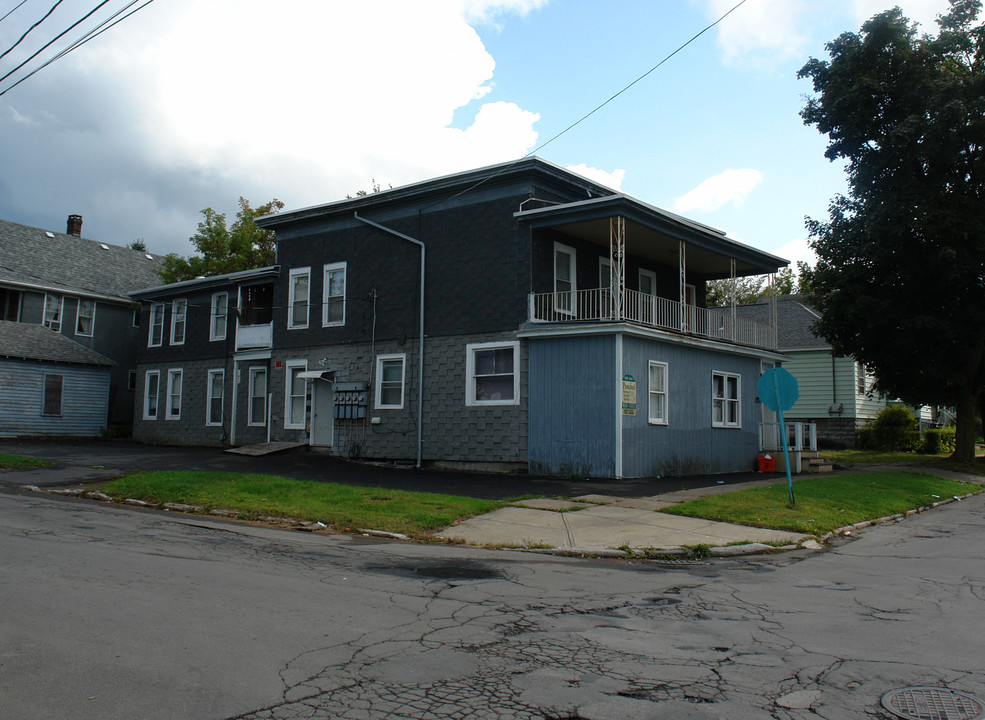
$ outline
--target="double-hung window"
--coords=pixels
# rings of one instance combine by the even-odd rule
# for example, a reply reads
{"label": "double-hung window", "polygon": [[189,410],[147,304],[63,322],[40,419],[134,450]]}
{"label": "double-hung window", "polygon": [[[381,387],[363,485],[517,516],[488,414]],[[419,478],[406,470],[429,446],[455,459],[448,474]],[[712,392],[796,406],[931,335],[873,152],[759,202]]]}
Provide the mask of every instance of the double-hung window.
{"label": "double-hung window", "polygon": [[402,409],[404,405],[404,390],[406,358],[405,354],[378,355],[376,371],[375,404],[376,409]]}
{"label": "double-hung window", "polygon": [[650,360],[648,374],[648,424],[668,424],[668,364]]}
{"label": "double-hung window", "polygon": [[175,420],[180,419],[182,398],[183,371],[179,369],[168,369],[167,396],[167,407],[166,420]]}
{"label": "double-hung window", "polygon": [[44,374],[43,398],[42,415],[49,416],[60,416],[62,412],[63,386],[63,375],[59,374]]}
{"label": "double-hung window", "polygon": [[640,299],[640,317],[641,321],[647,324],[657,324],[658,317],[656,295],[656,275],[654,271],[644,269],[640,268],[638,275],[638,283],[639,291],[642,296]]}
{"label": "double-hung window", "polygon": [[265,426],[266,422],[267,380],[267,369],[260,367],[249,368],[249,397],[248,424],[252,426]]}
{"label": "double-hung window", "polygon": [[346,296],[346,262],[328,264],[324,265],[324,281],[323,326],[339,326],[345,324]]}
{"label": "double-hung window", "polygon": [[148,420],[156,420],[158,415],[159,383],[159,370],[146,371],[145,378],[144,406],[143,419]]}
{"label": "double-hung window", "polygon": [[559,243],[554,242],[554,275],[553,296],[555,312],[566,314],[574,314],[576,309],[575,302],[575,295],[577,290],[576,281],[576,253],[574,249]]}
{"label": "double-hung window", "polygon": [[310,286],[310,267],[292,269],[290,272],[289,293],[290,291],[288,329],[308,328],[309,320]]}
{"label": "double-hung window", "polygon": [[210,341],[219,341],[226,340],[228,319],[228,292],[217,292],[212,295],[210,315]]}
{"label": "double-hung window", "polygon": [[77,312],[76,335],[90,337],[93,335],[93,331],[95,308],[95,300],[79,298],[78,303]]}
{"label": "double-hung window", "polygon": [[224,413],[224,369],[214,369],[208,371],[208,402],[206,420],[206,425],[215,426],[223,425]]}
{"label": "double-hung window", "polygon": [[712,376],[713,385],[712,402],[713,413],[712,422],[713,427],[725,427],[736,428],[741,427],[741,376],[728,373],[714,372]]}
{"label": "double-hung window", "polygon": [[519,377],[518,366],[519,342],[483,343],[467,345],[466,371],[467,375],[466,405],[519,405]]}
{"label": "double-hung window", "polygon": [[287,361],[286,366],[286,385],[285,394],[286,400],[284,429],[305,429],[307,398],[307,383],[301,375],[307,368],[307,361],[300,361]]}
{"label": "double-hung window", "polygon": [[63,304],[63,299],[60,295],[46,294],[44,306],[43,321],[44,326],[59,333],[61,327]]}
{"label": "double-hung window", "polygon": [[170,341],[172,345],[180,345],[184,343],[185,339],[187,308],[187,299],[177,299],[172,302],[171,331],[171,336]]}
{"label": "double-hung window", "polygon": [[162,345],[163,339],[163,330],[165,306],[163,302],[156,302],[151,304],[149,313],[150,317],[148,337],[148,347],[158,347]]}

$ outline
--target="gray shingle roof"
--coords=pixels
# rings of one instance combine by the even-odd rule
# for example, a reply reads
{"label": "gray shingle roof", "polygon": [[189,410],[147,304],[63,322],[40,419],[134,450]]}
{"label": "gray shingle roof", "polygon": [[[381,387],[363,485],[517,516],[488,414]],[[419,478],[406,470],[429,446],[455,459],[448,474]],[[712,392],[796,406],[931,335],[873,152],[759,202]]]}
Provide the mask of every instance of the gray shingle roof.
{"label": "gray shingle roof", "polygon": [[113,361],[41,325],[4,321],[0,321],[0,357],[77,364],[112,366]]}
{"label": "gray shingle roof", "polygon": [[161,261],[161,257],[153,254],[150,260],[144,252],[65,234],[48,231],[7,221],[0,220],[0,283],[28,284],[70,293],[89,293],[129,301],[128,292],[135,289],[161,284],[160,278],[155,272]]}
{"label": "gray shingle roof", "polygon": [[[820,349],[830,347],[829,343],[812,332],[811,327],[820,317],[816,311],[807,305],[802,295],[782,295],[777,297],[777,323],[778,349],[782,351],[786,350],[816,348]],[[754,304],[738,306],[736,310],[738,317],[765,323],[770,323],[770,313],[768,300]]]}

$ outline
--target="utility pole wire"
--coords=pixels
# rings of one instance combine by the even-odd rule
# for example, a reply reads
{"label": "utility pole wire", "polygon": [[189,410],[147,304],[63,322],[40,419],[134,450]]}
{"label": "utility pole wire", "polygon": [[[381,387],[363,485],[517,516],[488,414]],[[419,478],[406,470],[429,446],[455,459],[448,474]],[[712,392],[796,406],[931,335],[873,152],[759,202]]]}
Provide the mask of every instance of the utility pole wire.
{"label": "utility pole wire", "polygon": [[1,17],[0,18],[0,23],[8,17],[27,2],[27,0],[22,0],[13,8]]}
{"label": "utility pole wire", "polygon": [[20,44],[26,37],[32,31],[46,20],[62,2],[62,0],[57,0],[55,3],[42,18],[29,27],[16,42],[0,55],[0,60],[4,57]]}

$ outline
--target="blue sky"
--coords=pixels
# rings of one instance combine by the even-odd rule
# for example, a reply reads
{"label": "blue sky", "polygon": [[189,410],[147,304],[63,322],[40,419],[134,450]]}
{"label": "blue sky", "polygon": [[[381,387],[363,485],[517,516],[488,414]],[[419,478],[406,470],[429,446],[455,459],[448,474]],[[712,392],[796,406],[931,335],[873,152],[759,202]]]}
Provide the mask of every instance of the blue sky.
{"label": "blue sky", "polygon": [[[121,245],[142,237],[152,251],[186,253],[204,206],[233,214],[240,194],[257,204],[276,196],[292,208],[333,201],[376,183],[395,186],[527,155],[631,82],[736,4],[737,0],[616,0],[602,4],[585,0],[370,0],[354,3],[284,0],[274,10],[257,0],[170,0],[155,3],[0,97],[0,218],[61,231],[70,212],[84,215],[83,236]],[[842,168],[823,159],[825,139],[797,115],[811,86],[795,74],[810,56],[824,57],[824,43],[891,5],[873,0],[748,0],[721,23],[607,106],[535,154],[648,202],[725,230],[734,238],[792,260],[807,258],[804,216],[824,218],[829,198],[845,189]],[[1,75],[93,6],[88,1],[66,0],[53,16],[0,64]],[[51,6],[50,0],[29,0],[0,23],[0,44],[5,49]],[[947,0],[901,0],[902,11],[928,31]],[[0,0],[0,17],[15,7],[15,0]]]}

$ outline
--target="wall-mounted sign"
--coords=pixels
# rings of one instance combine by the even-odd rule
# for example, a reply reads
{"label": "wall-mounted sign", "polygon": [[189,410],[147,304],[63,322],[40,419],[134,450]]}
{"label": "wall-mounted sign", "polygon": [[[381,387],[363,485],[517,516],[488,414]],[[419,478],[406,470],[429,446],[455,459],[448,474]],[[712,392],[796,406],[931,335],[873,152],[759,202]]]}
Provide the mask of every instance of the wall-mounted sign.
{"label": "wall-mounted sign", "polygon": [[635,416],[637,409],[637,390],[635,378],[631,375],[625,374],[622,381],[622,414],[625,416]]}

